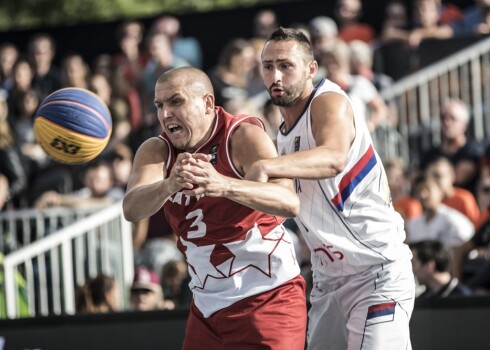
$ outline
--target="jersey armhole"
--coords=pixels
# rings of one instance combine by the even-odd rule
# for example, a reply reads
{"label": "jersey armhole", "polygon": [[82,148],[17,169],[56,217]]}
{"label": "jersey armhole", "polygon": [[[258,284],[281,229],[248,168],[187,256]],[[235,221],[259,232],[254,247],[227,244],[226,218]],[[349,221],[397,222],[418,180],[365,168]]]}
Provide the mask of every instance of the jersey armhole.
{"label": "jersey armhole", "polygon": [[244,122],[249,124],[254,125],[259,127],[265,131],[265,126],[263,122],[257,117],[251,116],[246,116],[241,118],[235,122],[231,125],[226,136],[226,155],[229,166],[238,178],[243,179],[243,175],[235,167],[231,158],[231,144],[230,146],[231,137],[236,129],[240,124]]}
{"label": "jersey armhole", "polygon": [[171,146],[168,140],[163,137],[162,138],[162,134],[157,137],[161,140],[166,144],[168,152],[168,156],[165,165],[166,167],[167,177],[169,173],[169,168],[173,161],[173,155]]}

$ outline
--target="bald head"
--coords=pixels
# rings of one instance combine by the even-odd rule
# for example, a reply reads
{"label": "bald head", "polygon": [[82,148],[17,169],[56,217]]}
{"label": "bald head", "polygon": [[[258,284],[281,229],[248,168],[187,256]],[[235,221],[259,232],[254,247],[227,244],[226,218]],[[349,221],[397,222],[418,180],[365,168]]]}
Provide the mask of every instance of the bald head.
{"label": "bald head", "polygon": [[209,78],[202,70],[192,67],[186,66],[172,69],[164,73],[158,78],[157,85],[171,82],[173,84],[177,84],[181,86],[186,86],[196,92],[204,94],[210,94],[214,95],[212,84]]}

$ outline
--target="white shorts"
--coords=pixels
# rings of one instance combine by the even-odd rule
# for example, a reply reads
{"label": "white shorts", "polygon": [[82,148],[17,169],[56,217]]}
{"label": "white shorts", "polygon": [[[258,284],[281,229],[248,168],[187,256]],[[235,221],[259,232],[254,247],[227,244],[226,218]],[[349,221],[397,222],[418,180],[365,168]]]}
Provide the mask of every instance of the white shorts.
{"label": "white shorts", "polygon": [[328,349],[337,350],[372,350],[376,349],[389,350],[400,350],[411,349],[409,323],[413,309],[415,293],[415,285],[410,259],[397,262],[375,266],[357,275],[320,281],[315,281],[310,300],[311,304],[307,336],[308,350],[324,350]]}

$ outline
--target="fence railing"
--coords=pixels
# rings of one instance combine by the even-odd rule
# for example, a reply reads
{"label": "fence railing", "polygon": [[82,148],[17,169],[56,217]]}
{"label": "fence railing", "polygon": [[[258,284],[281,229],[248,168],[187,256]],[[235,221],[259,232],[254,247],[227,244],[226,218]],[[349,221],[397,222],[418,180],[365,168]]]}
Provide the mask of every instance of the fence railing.
{"label": "fence railing", "polygon": [[[27,306],[27,316],[41,316],[67,314],[73,314],[75,310],[75,289],[77,285],[83,285],[87,278],[96,276],[101,273],[115,277],[121,298],[122,307],[127,306],[128,292],[133,274],[133,253],[132,248],[131,225],[123,217],[121,203],[117,203],[79,220],[13,251],[4,257],[3,261],[6,307],[7,318],[15,318],[21,316],[21,306],[22,300]],[[18,276],[22,276],[25,280],[24,296],[18,281]],[[27,218],[41,214],[28,211],[23,214]],[[22,215],[21,211],[15,215]]]}
{"label": "fence railing", "polygon": [[448,57],[396,82],[393,86],[381,93],[388,104],[397,122],[397,128],[388,127],[382,128],[376,134],[377,146],[383,156],[387,158],[397,155],[407,160],[412,167],[418,166],[421,154],[432,146],[440,144],[440,109],[446,99],[452,97],[459,98],[466,102],[470,108],[472,117],[468,133],[480,141],[488,137],[490,126],[490,36]]}

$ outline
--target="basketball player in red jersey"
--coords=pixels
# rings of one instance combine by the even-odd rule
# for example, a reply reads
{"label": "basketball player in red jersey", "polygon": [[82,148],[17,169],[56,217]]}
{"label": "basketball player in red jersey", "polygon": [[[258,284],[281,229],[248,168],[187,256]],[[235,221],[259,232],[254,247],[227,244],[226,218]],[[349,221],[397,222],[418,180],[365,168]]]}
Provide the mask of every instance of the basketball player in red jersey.
{"label": "basketball player in red jersey", "polygon": [[178,238],[178,247],[185,254],[192,279],[189,285],[194,295],[185,335],[183,349],[304,349],[306,322],[305,282],[300,275],[291,238],[282,225],[283,217],[294,217],[299,211],[299,199],[295,193],[292,181],[278,178],[262,183],[243,180],[249,168],[257,160],[277,157],[275,146],[266,133],[260,120],[248,115],[230,115],[220,107],[215,106],[211,82],[203,72],[195,68],[185,67],[171,70],[160,76],[155,88],[155,103],[163,133],[144,142],[137,152],[123,205],[126,218],[131,221],[138,221],[155,213],[163,206],[168,221]]}

